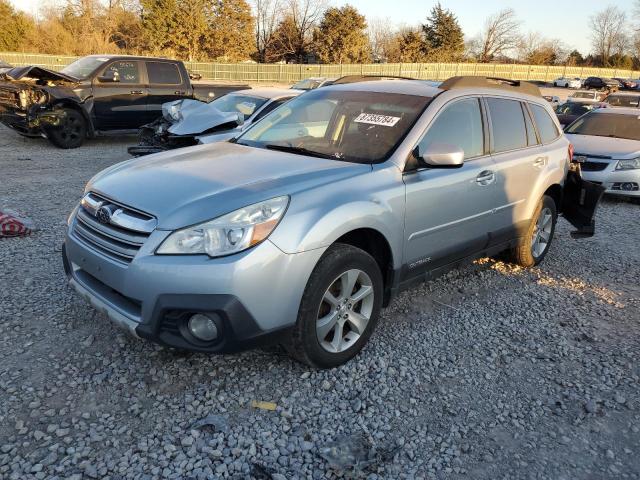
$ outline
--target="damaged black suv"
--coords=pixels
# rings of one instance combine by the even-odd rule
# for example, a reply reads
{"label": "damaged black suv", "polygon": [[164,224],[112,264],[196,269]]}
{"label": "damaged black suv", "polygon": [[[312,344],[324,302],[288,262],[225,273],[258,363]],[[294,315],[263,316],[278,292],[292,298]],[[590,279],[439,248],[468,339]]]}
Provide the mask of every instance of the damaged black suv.
{"label": "damaged black suv", "polygon": [[86,138],[105,133],[136,133],[139,127],[152,121],[162,115],[161,107],[163,103],[184,98],[193,98],[206,101],[246,86],[242,85],[222,85],[192,84],[188,73],[182,61],[159,58],[104,55],[91,55],[79,59],[58,72],[36,66],[16,67],[0,72],[0,122],[25,136],[37,137],[44,136],[59,148],[75,148],[80,146]]}

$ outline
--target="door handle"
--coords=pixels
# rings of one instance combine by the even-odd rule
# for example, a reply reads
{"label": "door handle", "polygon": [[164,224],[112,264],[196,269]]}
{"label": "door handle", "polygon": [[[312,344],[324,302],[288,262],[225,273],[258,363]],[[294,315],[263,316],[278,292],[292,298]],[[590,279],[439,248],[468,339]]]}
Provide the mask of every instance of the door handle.
{"label": "door handle", "polygon": [[173,94],[180,95],[185,95],[186,92],[184,91],[177,90],[173,92],[175,93]]}
{"label": "door handle", "polygon": [[533,166],[537,168],[541,168],[545,166],[546,166],[547,161],[547,157],[537,157],[533,163]]}
{"label": "door handle", "polygon": [[130,91],[130,94],[133,95],[142,95],[143,93],[143,91],[141,90],[134,90]]}
{"label": "door handle", "polygon": [[489,185],[495,181],[495,176],[494,172],[489,170],[485,170],[480,173],[476,178],[476,183],[481,186],[485,186]]}

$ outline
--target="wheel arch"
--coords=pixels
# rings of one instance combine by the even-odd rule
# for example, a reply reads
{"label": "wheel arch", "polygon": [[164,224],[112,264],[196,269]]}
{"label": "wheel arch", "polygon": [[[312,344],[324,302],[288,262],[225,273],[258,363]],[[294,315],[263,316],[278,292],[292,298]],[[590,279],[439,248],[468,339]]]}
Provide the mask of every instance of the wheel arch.
{"label": "wheel arch", "polygon": [[385,235],[378,230],[368,227],[363,227],[352,230],[342,235],[333,242],[351,245],[366,252],[375,259],[381,271],[384,283],[384,292],[383,305],[387,306],[390,300],[394,279],[394,263],[393,252],[390,244]]}
{"label": "wheel arch", "polygon": [[51,106],[52,110],[56,108],[69,108],[74,110],[80,113],[83,117],[87,125],[87,133],[88,137],[92,137],[95,135],[95,131],[93,123],[91,118],[84,105],[74,101],[70,99],[62,98],[64,99],[57,99]]}

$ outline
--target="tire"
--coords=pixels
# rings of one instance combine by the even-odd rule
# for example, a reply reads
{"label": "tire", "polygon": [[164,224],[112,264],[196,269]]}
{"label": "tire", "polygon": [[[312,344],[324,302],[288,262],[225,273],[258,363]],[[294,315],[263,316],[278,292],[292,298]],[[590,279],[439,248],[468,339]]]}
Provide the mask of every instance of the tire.
{"label": "tire", "polygon": [[[524,237],[519,240],[519,244],[510,252],[510,258],[511,262],[528,268],[537,265],[542,262],[550,248],[555,230],[557,219],[557,210],[555,202],[550,196],[544,195],[537,206],[530,224]],[[538,235],[541,229],[546,235]],[[548,238],[545,244],[544,240],[545,236]]]}
{"label": "tire", "polygon": [[61,115],[62,119],[60,125],[53,127],[47,128],[47,136],[52,144],[59,148],[66,149],[71,149],[80,147],[83,143],[87,134],[87,125],[85,119],[81,113],[74,109],[68,108],[62,108],[57,110]]}
{"label": "tire", "polygon": [[553,84],[553,87],[557,87],[557,83],[555,81]]}
{"label": "tire", "polygon": [[[366,252],[350,245],[337,243],[331,246],[322,257],[314,269],[308,281],[300,304],[297,321],[285,346],[291,356],[302,363],[319,368],[333,368],[343,364],[358,354],[370,337],[378,321],[383,298],[383,279],[377,262]],[[347,296],[344,291],[349,285],[354,285]],[[349,301],[357,295],[361,297],[354,302]],[[322,326],[319,319],[326,319]]]}

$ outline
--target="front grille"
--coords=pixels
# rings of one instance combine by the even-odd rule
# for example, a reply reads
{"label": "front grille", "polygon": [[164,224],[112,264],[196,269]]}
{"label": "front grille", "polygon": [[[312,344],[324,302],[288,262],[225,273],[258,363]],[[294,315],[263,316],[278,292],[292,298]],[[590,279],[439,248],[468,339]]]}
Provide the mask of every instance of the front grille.
{"label": "front grille", "polygon": [[601,162],[597,162],[587,161],[580,164],[582,170],[585,171],[601,171],[605,169],[608,165],[608,163]]}
{"label": "front grille", "polygon": [[[130,263],[155,227],[155,221],[154,217],[115,203],[103,197],[93,193],[89,193],[84,197],[78,210],[73,229],[73,235],[85,244],[104,255],[122,263]],[[99,216],[98,212],[109,212],[106,216]]]}

